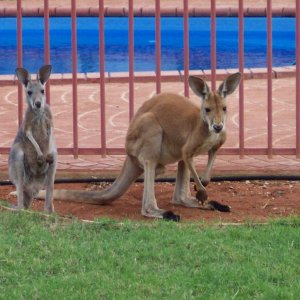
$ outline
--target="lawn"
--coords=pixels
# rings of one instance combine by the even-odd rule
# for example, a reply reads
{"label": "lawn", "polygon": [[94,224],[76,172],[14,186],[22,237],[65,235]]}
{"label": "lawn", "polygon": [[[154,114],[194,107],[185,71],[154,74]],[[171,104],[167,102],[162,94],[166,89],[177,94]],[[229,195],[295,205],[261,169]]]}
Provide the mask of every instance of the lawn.
{"label": "lawn", "polygon": [[273,221],[267,225],[219,226],[215,224],[193,223],[183,223],[179,224],[160,221],[144,222],[134,222],[130,221],[121,223],[103,218],[92,224],[83,223],[77,220],[66,221],[56,217],[45,218],[38,214],[16,213],[0,211],[0,299],[299,299],[300,291],[300,219],[296,218]]}

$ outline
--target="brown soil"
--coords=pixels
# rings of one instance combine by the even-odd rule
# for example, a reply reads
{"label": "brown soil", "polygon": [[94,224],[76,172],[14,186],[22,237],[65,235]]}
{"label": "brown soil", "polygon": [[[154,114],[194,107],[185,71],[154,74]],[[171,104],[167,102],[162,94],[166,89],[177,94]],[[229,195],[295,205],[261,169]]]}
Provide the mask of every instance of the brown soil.
{"label": "brown soil", "polygon": [[[231,222],[241,222],[248,221],[263,222],[270,218],[275,218],[293,215],[300,215],[300,182],[288,181],[248,181],[244,182],[233,182],[211,183],[207,188],[209,199],[218,201],[231,207],[231,212],[226,213],[181,207],[172,205],[170,201],[173,193],[174,185],[169,183],[156,183],[156,194],[158,201],[158,206],[164,209],[171,210],[175,213],[180,215],[183,221],[195,221],[197,220]],[[80,219],[94,220],[95,218],[108,217],[119,220],[129,219],[136,220],[150,220],[140,215],[141,207],[141,201],[143,190],[143,184],[137,183],[132,185],[128,192],[120,198],[109,205],[103,206],[61,201],[57,200],[54,202],[56,212],[62,216],[74,216]],[[59,184],[55,188],[97,190],[103,188],[104,184]],[[11,186],[0,187],[0,199],[6,199],[12,203],[16,203],[16,199],[7,195],[15,188]],[[32,206],[32,210],[43,211],[43,201],[35,200]]]}

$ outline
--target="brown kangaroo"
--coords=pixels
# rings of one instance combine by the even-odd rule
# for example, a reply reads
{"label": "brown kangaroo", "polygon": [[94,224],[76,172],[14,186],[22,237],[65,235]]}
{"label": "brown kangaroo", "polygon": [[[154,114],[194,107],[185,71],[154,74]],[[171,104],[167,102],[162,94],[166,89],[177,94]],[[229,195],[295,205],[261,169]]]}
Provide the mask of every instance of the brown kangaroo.
{"label": "brown kangaroo", "polygon": [[[106,204],[120,197],[139,176],[144,172],[144,190],[142,204],[142,215],[149,217],[179,220],[179,217],[170,212],[158,208],[154,190],[155,176],[164,170],[164,166],[178,161],[178,168],[175,189],[172,200],[174,204],[183,205],[189,207],[201,208],[207,197],[205,186],[210,182],[211,170],[218,150],[226,140],[226,118],[227,114],[226,97],[235,91],[240,81],[240,72],[228,77],[220,86],[216,92],[211,92],[205,81],[197,77],[189,76],[189,86],[202,100],[201,109],[186,98],[176,94],[164,93],[154,96],[140,107],[130,124],[127,134],[125,147],[127,156],[120,175],[110,187],[101,191],[86,191],[54,190],[54,197],[59,199],[96,204]],[[193,158],[198,155],[208,153],[208,163],[201,182],[193,164]],[[192,197],[189,187],[190,172],[194,179],[197,192],[196,198]],[[39,197],[45,197],[41,193]]]}

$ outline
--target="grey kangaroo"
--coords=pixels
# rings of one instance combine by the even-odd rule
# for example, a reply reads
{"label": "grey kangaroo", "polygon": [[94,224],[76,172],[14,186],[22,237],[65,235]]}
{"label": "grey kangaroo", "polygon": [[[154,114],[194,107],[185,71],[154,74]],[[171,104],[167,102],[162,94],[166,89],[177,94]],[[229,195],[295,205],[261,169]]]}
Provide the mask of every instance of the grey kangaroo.
{"label": "grey kangaroo", "polygon": [[56,168],[57,154],[53,133],[53,126],[52,115],[49,107],[46,103],[44,88],[51,74],[51,65],[45,65],[39,69],[36,80],[32,80],[28,71],[23,68],[16,68],[16,74],[19,82],[23,84],[26,93],[27,107],[23,120],[12,146],[9,157],[9,174],[12,181],[16,185],[17,199],[17,209],[25,209],[29,208],[33,199],[38,193],[40,189],[45,188],[46,193],[44,210],[49,213],[54,212],[53,197],[54,180]]}

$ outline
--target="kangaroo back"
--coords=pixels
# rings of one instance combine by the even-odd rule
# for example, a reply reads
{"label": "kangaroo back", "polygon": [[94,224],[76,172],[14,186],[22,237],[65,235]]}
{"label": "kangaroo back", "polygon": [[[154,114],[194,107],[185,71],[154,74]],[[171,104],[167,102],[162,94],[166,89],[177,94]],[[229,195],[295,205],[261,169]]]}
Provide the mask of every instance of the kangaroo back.
{"label": "kangaroo back", "polygon": [[[101,191],[88,191],[66,190],[54,190],[53,196],[55,199],[71,201],[78,202],[82,202],[92,204],[106,204],[118,198],[126,192],[131,184],[143,173],[143,169],[142,169],[136,164],[133,161],[129,156],[127,156],[123,166],[120,174],[114,182],[110,187]],[[45,191],[40,191],[37,198],[45,199]]]}

